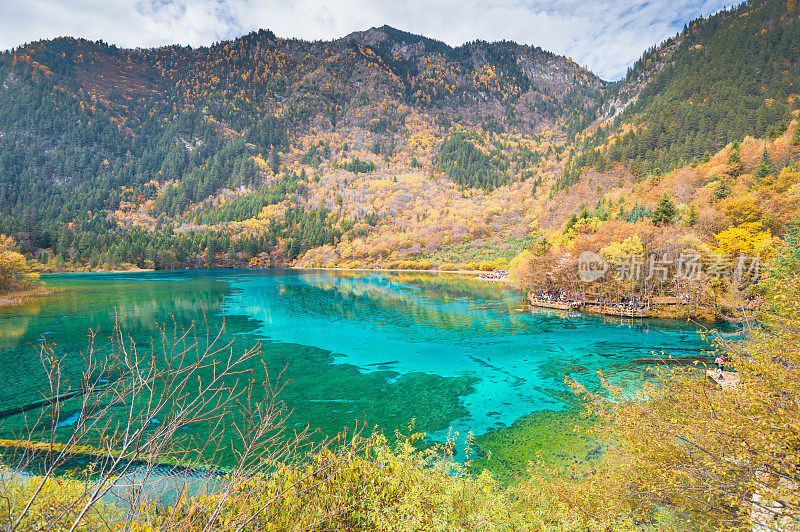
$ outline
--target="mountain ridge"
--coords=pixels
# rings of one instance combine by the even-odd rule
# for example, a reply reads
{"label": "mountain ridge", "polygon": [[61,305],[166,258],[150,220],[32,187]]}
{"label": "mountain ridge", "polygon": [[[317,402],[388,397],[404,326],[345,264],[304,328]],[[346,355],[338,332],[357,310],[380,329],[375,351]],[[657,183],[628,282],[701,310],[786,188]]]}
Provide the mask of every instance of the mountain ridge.
{"label": "mountain ridge", "polygon": [[[15,234],[33,254],[73,264],[125,262],[162,267],[291,263],[316,248],[314,263],[382,264],[390,260],[442,263],[452,249],[461,263],[506,260],[541,238],[553,238],[569,217],[623,189],[632,200],[652,204],[654,199],[629,193],[679,167],[704,163],[731,141],[773,130],[775,137],[789,129],[793,102],[778,74],[764,79],[767,101],[723,68],[733,41],[764,71],[771,54],[784,60],[792,78],[791,37],[798,34],[796,13],[781,0],[755,0],[687,24],[685,31],[644,53],[623,80],[611,85],[568,59],[532,46],[507,42],[472,41],[456,47],[387,26],[372,28],[329,41],[282,39],[265,29],[206,47],[169,46],[131,50],[69,37],[31,43],[0,55],[0,232]],[[716,77],[716,94],[728,107],[715,105],[696,78],[706,64]],[[701,42],[710,58],[698,64],[695,51]],[[728,93],[745,95],[748,107],[740,109]],[[347,249],[367,242],[354,261]],[[745,117],[714,122],[713,113]],[[97,247],[113,248],[98,258],[91,255]],[[754,25],[773,29],[752,37]],[[175,258],[170,246],[184,249]],[[383,251],[373,241],[388,241]]]}

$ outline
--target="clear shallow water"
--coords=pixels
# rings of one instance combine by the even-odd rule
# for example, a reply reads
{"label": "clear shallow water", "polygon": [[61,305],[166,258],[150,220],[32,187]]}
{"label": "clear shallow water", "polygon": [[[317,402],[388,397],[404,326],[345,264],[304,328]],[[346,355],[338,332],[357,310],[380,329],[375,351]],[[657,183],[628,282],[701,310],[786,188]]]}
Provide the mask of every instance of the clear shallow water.
{"label": "clear shallow water", "polygon": [[[292,379],[280,397],[294,410],[293,423],[308,423],[331,435],[358,418],[380,426],[384,431],[405,430],[411,417],[416,419],[416,429],[442,440],[451,427],[463,435],[469,430],[479,435],[537,410],[561,410],[569,407],[570,396],[562,381],[566,374],[593,388],[597,383],[596,370],[602,370],[619,384],[635,386],[641,383],[647,365],[632,361],[660,354],[678,356],[697,355],[707,346],[693,327],[680,322],[631,321],[519,311],[522,294],[455,276],[430,274],[310,272],[191,271],[181,272],[121,274],[83,274],[47,276],[46,283],[66,290],[30,305],[0,309],[0,410],[41,400],[45,383],[35,345],[44,337],[57,344],[57,351],[67,353],[66,378],[79,378],[88,328],[100,328],[99,341],[109,334],[116,310],[137,340],[145,341],[155,332],[155,322],[202,322],[202,308],[207,309],[212,330],[219,326],[223,312],[226,319],[225,334],[241,349],[262,340],[266,366],[276,371],[286,366],[286,377]],[[0,437],[11,437],[20,430],[21,421],[10,418],[0,424]]]}

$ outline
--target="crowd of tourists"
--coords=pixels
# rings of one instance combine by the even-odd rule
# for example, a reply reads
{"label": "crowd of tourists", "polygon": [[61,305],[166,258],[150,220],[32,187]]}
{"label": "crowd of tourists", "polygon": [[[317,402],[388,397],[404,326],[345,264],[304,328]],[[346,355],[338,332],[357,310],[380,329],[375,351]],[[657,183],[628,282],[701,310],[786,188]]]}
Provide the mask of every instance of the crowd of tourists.
{"label": "crowd of tourists", "polygon": [[619,310],[640,310],[645,308],[649,306],[649,302],[640,299],[623,296],[618,303],[614,306]]}
{"label": "crowd of tourists", "polygon": [[548,302],[564,302],[575,301],[579,299],[577,293],[569,293],[560,289],[552,289],[548,290],[543,290],[531,292],[530,297],[537,300]]}

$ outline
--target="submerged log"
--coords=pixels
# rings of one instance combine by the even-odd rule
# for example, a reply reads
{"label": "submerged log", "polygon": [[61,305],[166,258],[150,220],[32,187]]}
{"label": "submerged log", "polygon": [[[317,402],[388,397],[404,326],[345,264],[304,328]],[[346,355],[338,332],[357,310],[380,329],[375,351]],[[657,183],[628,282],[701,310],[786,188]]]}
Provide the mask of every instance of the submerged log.
{"label": "submerged log", "polygon": [[0,410],[0,419],[4,419],[8,417],[26,412],[31,410],[43,408],[57,403],[63,401],[84,395],[87,391],[81,390],[70,392],[40,401],[24,405],[3,410]]}
{"label": "submerged log", "polygon": [[59,395],[39,401],[20,406],[9,408],[4,410],[0,410],[0,420],[4,419],[11,416],[24,413],[31,410],[40,409],[64,401],[84,395],[91,392],[95,392],[103,390],[109,387],[119,377],[106,377],[104,384],[92,387],[69,391]]}

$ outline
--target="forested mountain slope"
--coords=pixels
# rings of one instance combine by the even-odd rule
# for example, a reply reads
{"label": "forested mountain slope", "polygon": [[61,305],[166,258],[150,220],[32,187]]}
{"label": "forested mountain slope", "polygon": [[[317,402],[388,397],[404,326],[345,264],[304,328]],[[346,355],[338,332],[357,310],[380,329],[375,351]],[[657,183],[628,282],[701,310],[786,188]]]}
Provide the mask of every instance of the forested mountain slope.
{"label": "forested mountain slope", "polygon": [[[413,154],[407,143],[415,133],[443,138],[454,123],[470,131],[558,136],[598,101],[605,83],[568,60],[535,48],[508,43],[473,42],[455,49],[438,42],[383,26],[328,43],[278,39],[266,30],[208,48],[168,47],[151,50],[123,50],[104,44],[66,38],[34,43],[0,55],[0,168],[2,231],[17,233],[33,249],[48,249],[60,257],[85,261],[98,249],[107,249],[132,236],[131,246],[113,251],[103,262],[152,262],[180,230],[186,248],[207,247],[210,237],[213,251],[235,247],[230,235],[193,227],[193,221],[243,222],[271,203],[286,206],[279,221],[272,220],[267,229],[248,232],[253,239],[236,252],[294,256],[320,242],[333,242],[354,223],[358,213],[332,218],[329,208],[307,204],[308,174],[319,174],[320,164],[333,162],[352,174],[374,172],[376,162],[388,173],[398,173],[391,158]],[[508,181],[504,159],[477,161],[484,177],[461,173],[459,183],[491,189]],[[150,234],[133,234],[122,215],[145,205],[149,218],[160,220],[158,232],[152,223],[144,224]],[[235,214],[208,212],[215,204],[237,195],[248,195],[246,212],[234,205]],[[429,175],[433,152],[410,161],[422,176]],[[195,252],[188,251],[161,264],[183,264]],[[309,145],[319,139],[319,153]]]}
{"label": "forested mountain slope", "polygon": [[[798,14],[793,0],[760,0],[689,23],[682,33],[644,54],[621,83],[608,84],[570,60],[533,47],[507,42],[472,42],[456,47],[384,26],[326,42],[279,39],[266,29],[204,48],[174,46],[132,50],[70,38],[34,43],[0,54],[0,233],[14,234],[28,252],[54,268],[264,266],[279,264],[420,267],[492,267],[543,241],[558,242],[570,218],[601,208],[636,223],[648,223],[662,188],[687,209],[703,212],[717,208],[692,192],[708,186],[699,181],[680,191],[663,188],[662,174],[684,166],[694,168],[748,136],[776,138],[787,130],[797,103]],[[727,174],[726,186],[736,190],[738,176],[748,172],[747,162]],[[791,148],[774,161],[774,173],[794,163]],[[713,240],[715,224],[698,237]],[[752,141],[739,156],[750,157]]]}
{"label": "forested mountain slope", "polygon": [[800,13],[794,0],[785,1],[751,1],[709,17],[690,22],[680,34],[646,53],[633,66],[624,80],[608,88],[600,105],[600,121],[613,119],[613,127],[600,129],[586,141],[586,147],[591,149],[606,142],[609,135],[617,137],[602,150],[603,157],[587,157],[582,162],[601,167],[607,163],[625,162],[635,173],[658,173],[703,160],[730,142],[740,141],[747,135],[773,138],[785,130],[791,111],[799,109],[798,86],[800,79]]}

